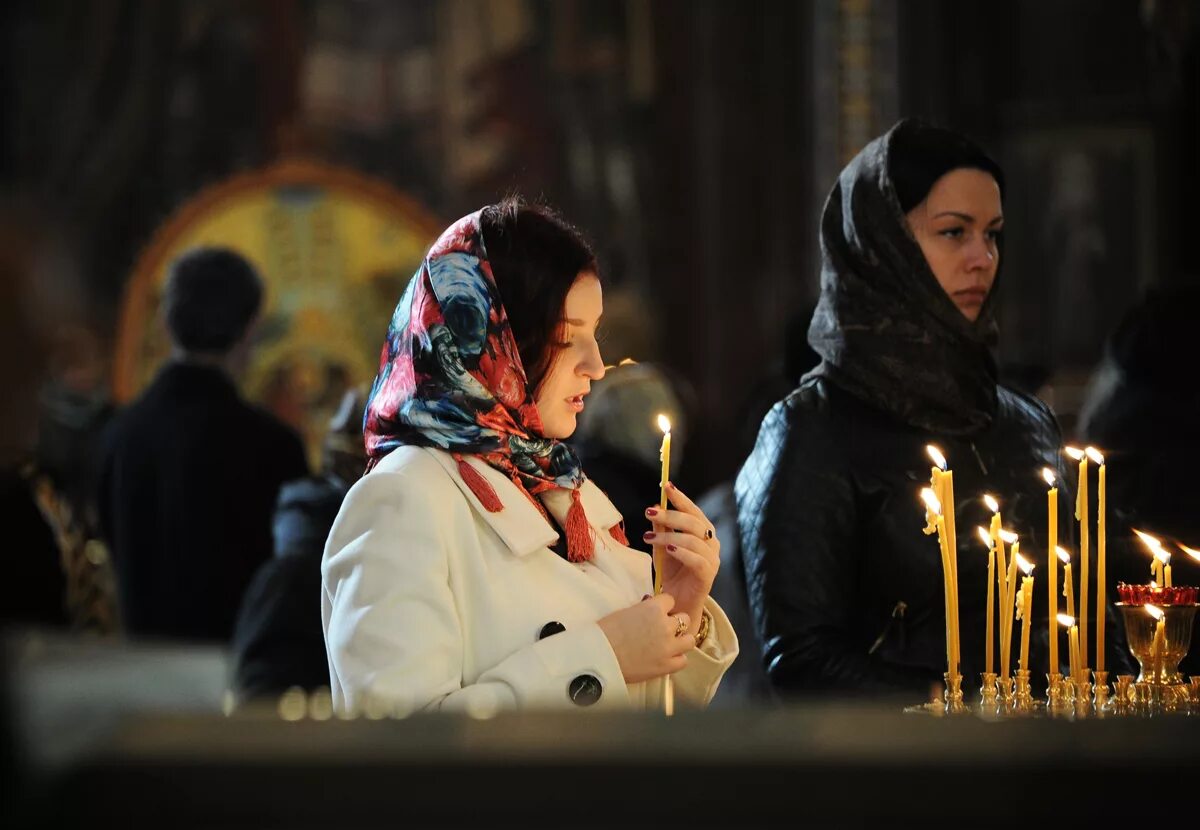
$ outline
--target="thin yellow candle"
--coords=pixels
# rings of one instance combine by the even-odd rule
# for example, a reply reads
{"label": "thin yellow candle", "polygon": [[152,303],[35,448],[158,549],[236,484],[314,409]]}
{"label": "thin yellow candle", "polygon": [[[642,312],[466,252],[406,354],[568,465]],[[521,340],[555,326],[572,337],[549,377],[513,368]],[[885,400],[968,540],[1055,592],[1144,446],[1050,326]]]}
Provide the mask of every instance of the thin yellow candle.
{"label": "thin yellow candle", "polygon": [[1069,639],[1071,651],[1072,667],[1072,677],[1077,681],[1081,680],[1082,673],[1078,624],[1070,626],[1069,633]]}
{"label": "thin yellow candle", "polygon": [[1018,599],[1019,613],[1022,621],[1021,640],[1019,660],[1019,669],[1024,671],[1029,669],[1029,649],[1034,579],[1032,575],[1034,564],[1018,554],[1013,554],[1024,575],[1022,581],[1021,592]]}
{"label": "thin yellow candle", "polygon": [[1057,549],[1058,515],[1058,491],[1055,485],[1055,476],[1051,468],[1043,468],[1042,475],[1049,488],[1047,494],[1048,528],[1048,592],[1049,660],[1050,672],[1057,674],[1060,670],[1058,648],[1059,641],[1057,624],[1058,602],[1057,568],[1058,562]]}
{"label": "thin yellow candle", "polygon": [[[1011,672],[1011,643],[1013,623],[1013,619],[1015,612],[1016,576],[1017,561],[1019,553],[1019,543],[1016,539],[1015,534],[1010,534],[1012,541],[1006,587],[1007,604],[1002,615],[1001,652],[1001,677],[1007,679]],[[1007,532],[1001,531],[1002,540]]]}
{"label": "thin yellow candle", "polygon": [[1093,447],[1087,447],[1085,452],[1098,467],[1097,545],[1096,629],[1096,672],[1103,672],[1105,668],[1105,636],[1107,607],[1106,602],[1107,585],[1106,580],[1106,468],[1104,456]]}
{"label": "thin yellow candle", "polygon": [[946,530],[947,547],[949,555],[953,626],[955,650],[954,659],[956,670],[961,661],[961,655],[959,651],[960,633],[957,557],[957,545],[953,472],[947,469],[947,462],[944,456],[936,446],[931,444],[926,447],[927,453],[936,466],[931,469],[931,487],[936,483],[940,484],[940,490],[934,487],[934,492],[941,506]]}
{"label": "thin yellow candle", "polygon": [[1063,594],[1066,598],[1067,602],[1067,616],[1075,617],[1075,609],[1072,570],[1070,556],[1066,550],[1060,546],[1056,548],[1057,557],[1064,563],[1064,590]]}
{"label": "thin yellow candle", "polygon": [[1152,682],[1158,682],[1160,674],[1162,674],[1162,665],[1164,660],[1166,644],[1165,639],[1165,620],[1163,611],[1156,606],[1148,604],[1144,607],[1148,613],[1157,620],[1156,628],[1151,651]]}
{"label": "thin yellow candle", "polygon": [[1069,673],[1072,678],[1076,677],[1078,668],[1077,663],[1077,630],[1075,624],[1075,618],[1071,615],[1059,613],[1057,617],[1059,624],[1067,628],[1068,634]]}
{"label": "thin yellow candle", "polygon": [[1163,564],[1162,572],[1164,580],[1163,584],[1165,588],[1169,588],[1173,587],[1172,576],[1172,569],[1170,563],[1170,554],[1163,550],[1155,554]]}
{"label": "thin yellow candle", "polygon": [[944,518],[941,514],[941,506],[932,488],[926,488],[921,491],[921,497],[926,507],[927,524],[925,531],[927,535],[935,531],[938,537],[943,573],[944,595],[944,604],[946,624],[947,672],[953,676],[959,672],[956,662],[956,632],[953,626],[953,605],[951,580],[952,572],[950,564],[948,546]]}
{"label": "thin yellow candle", "polygon": [[1008,608],[1009,598],[1006,588],[1006,575],[1008,568],[1002,534],[1002,522],[999,505],[996,499],[989,494],[985,494],[982,499],[992,515],[989,534],[991,538],[996,564],[997,595],[998,605],[1001,611],[999,622],[1000,653],[1002,661],[1004,656],[1004,635],[1006,631],[1006,627],[1004,610]]}
{"label": "thin yellow candle", "polygon": [[[660,486],[660,509],[666,510],[667,504],[667,484],[670,478],[671,422],[664,413],[657,416],[658,425],[664,434],[660,450],[661,469]],[[658,596],[662,591],[662,577],[665,554],[661,546],[657,545],[653,547],[653,559],[655,567],[654,592]],[[669,674],[663,678],[663,707],[665,715],[672,717],[674,710],[673,680]]]}
{"label": "thin yellow candle", "polygon": [[[671,424],[669,418],[664,414],[658,414],[657,419],[658,425],[664,434],[660,449],[661,472],[660,485],[660,509],[665,510],[667,506],[667,492],[666,487],[669,479],[671,440]],[[655,567],[654,594],[660,594],[662,589],[663,552],[660,545],[655,545],[653,556]]]}
{"label": "thin yellow candle", "polygon": [[981,527],[977,527],[977,532],[980,539],[989,549],[989,560],[987,584],[986,642],[985,647],[985,673],[993,674],[994,666],[995,634],[994,629],[995,595],[995,581],[996,553],[992,538],[988,532]]}
{"label": "thin yellow candle", "polygon": [[1065,450],[1072,458],[1079,461],[1079,471],[1076,513],[1080,529],[1080,540],[1079,553],[1081,565],[1080,572],[1079,613],[1078,622],[1081,645],[1084,650],[1080,655],[1085,663],[1080,669],[1086,669],[1086,651],[1088,642],[1088,630],[1090,538],[1089,504],[1088,495],[1088,457],[1086,453],[1073,447],[1069,447]]}

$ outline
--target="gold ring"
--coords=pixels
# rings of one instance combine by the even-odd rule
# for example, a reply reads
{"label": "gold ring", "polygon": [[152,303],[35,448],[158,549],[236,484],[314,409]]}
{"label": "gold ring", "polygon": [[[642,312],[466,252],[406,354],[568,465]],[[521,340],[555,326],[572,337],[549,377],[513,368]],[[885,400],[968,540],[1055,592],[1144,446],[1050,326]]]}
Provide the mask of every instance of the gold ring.
{"label": "gold ring", "polygon": [[688,631],[688,624],[680,613],[675,615],[676,625],[675,637],[679,637]]}
{"label": "gold ring", "polygon": [[707,528],[705,532],[704,540],[710,540],[714,537],[714,532],[712,528]]}

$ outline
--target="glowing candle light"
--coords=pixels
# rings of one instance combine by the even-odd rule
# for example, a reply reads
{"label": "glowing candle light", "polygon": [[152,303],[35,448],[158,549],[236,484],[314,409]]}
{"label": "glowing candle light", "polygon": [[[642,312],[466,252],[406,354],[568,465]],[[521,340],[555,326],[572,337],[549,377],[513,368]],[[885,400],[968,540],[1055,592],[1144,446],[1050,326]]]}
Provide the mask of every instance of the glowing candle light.
{"label": "glowing candle light", "polygon": [[946,619],[946,640],[948,673],[954,675],[958,673],[958,666],[956,661],[957,647],[956,643],[957,631],[953,623],[953,596],[954,590],[944,518],[941,505],[932,488],[924,488],[919,495],[926,506],[927,523],[926,534],[936,531],[938,538],[943,569],[944,587],[944,603]]}
{"label": "glowing candle light", "polygon": [[1081,644],[1084,650],[1080,657],[1086,662],[1088,638],[1088,627],[1090,548],[1090,534],[1088,484],[1088,453],[1073,447],[1067,447],[1066,452],[1072,458],[1079,461],[1079,472],[1076,511],[1080,529],[1080,544],[1079,548],[1080,566],[1079,614],[1078,621]]}
{"label": "glowing candle light", "polygon": [[1104,654],[1106,615],[1107,611],[1106,602],[1106,541],[1107,537],[1106,524],[1106,468],[1104,456],[1093,447],[1088,446],[1085,451],[1088,457],[1098,466],[1097,544],[1096,630],[1096,672],[1104,671]]}
{"label": "glowing candle light", "polygon": [[994,664],[994,651],[995,641],[994,622],[995,600],[995,584],[996,552],[991,535],[981,527],[977,527],[977,532],[980,539],[989,550],[989,560],[987,584],[986,646],[985,644],[985,673],[993,674]]}
{"label": "glowing candle light", "polygon": [[957,545],[953,472],[947,469],[947,459],[936,446],[929,444],[926,448],[927,453],[935,465],[931,470],[931,486],[942,507],[950,566],[950,582],[952,589],[952,603],[951,611],[953,619],[954,643],[955,651],[954,656],[955,674],[961,659],[959,648],[959,607],[957,561]]}
{"label": "glowing candle light", "polygon": [[1160,584],[1166,584],[1164,568],[1165,562],[1169,561],[1169,555],[1163,550],[1161,542],[1156,538],[1135,528],[1134,533],[1147,548],[1152,555],[1151,564],[1151,576]]}
{"label": "glowing candle light", "polygon": [[1181,550],[1193,559],[1200,563],[1200,551],[1180,544],[1179,546]]}
{"label": "glowing candle light", "polygon": [[1049,654],[1050,673],[1060,672],[1058,649],[1059,639],[1056,619],[1058,611],[1058,596],[1057,573],[1058,558],[1056,554],[1058,523],[1058,491],[1055,485],[1055,473],[1048,468],[1043,468],[1042,475],[1049,488],[1047,494],[1048,528],[1048,590],[1049,610],[1048,614]]}
{"label": "glowing candle light", "polygon": [[1020,653],[1019,658],[1019,669],[1023,671],[1028,670],[1033,588],[1035,583],[1032,574],[1034,564],[1017,553],[1013,554],[1023,574],[1021,593],[1017,600],[1018,608],[1014,610],[1020,617],[1022,621]]}

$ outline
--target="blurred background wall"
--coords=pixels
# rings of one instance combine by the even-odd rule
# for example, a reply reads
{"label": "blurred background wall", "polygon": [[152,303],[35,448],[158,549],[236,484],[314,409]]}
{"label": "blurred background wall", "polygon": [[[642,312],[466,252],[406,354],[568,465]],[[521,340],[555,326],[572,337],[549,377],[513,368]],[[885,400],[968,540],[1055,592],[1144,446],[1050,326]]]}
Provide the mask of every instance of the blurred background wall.
{"label": "blurred background wall", "polygon": [[[442,224],[516,189],[555,204],[595,240],[609,283],[609,357],[658,361],[679,375],[693,410],[691,444],[680,479],[696,492],[732,474],[741,460],[732,434],[751,388],[783,361],[788,323],[816,296],[819,208],[841,165],[900,115],[924,116],[971,133],[1000,158],[1010,181],[1001,358],[1009,377],[1047,395],[1069,430],[1088,376],[1100,356],[1105,335],[1145,287],[1200,280],[1191,249],[1200,179],[1198,4],[1187,0],[1025,0],[985,3],[950,0],[811,0],[804,2],[693,0],[160,0],[17,0],[0,11],[4,61],[0,161],[5,187],[51,207],[75,239],[87,344],[73,346],[103,358],[85,382],[109,383],[124,292],[139,256],[176,209],[207,187],[296,154],[317,158],[389,184]],[[374,325],[381,340],[395,298],[379,301]]]}

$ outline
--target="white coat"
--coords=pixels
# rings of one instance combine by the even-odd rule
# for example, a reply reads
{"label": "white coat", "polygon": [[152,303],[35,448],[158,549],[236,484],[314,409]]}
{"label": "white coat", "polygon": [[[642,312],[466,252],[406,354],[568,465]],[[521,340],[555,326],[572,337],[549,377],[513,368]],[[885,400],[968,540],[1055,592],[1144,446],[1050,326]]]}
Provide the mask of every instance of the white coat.
{"label": "white coat", "polygon": [[[589,563],[571,563],[550,549],[559,534],[506,476],[472,456],[467,459],[494,488],[505,508],[490,514],[461,479],[453,456],[438,450],[406,446],[392,452],[349,491],[327,541],[322,568],[322,613],[335,707],[339,712],[376,708],[401,716],[418,710],[455,709],[487,713],[509,708],[556,708],[590,704],[590,709],[661,708],[662,678],[627,686],[612,648],[596,620],[635,603],[651,590],[650,556],[615,542],[608,529],[621,521],[617,510],[591,481],[581,489],[581,501],[594,533],[595,555]],[[673,676],[677,705],[706,705],[738,650],[737,639],[723,611],[709,598],[706,608],[713,619],[710,634],[701,647],[688,654],[688,666]],[[569,492],[555,489],[543,501],[560,525],[569,504]],[[539,636],[552,621],[566,628],[550,636]]]}

